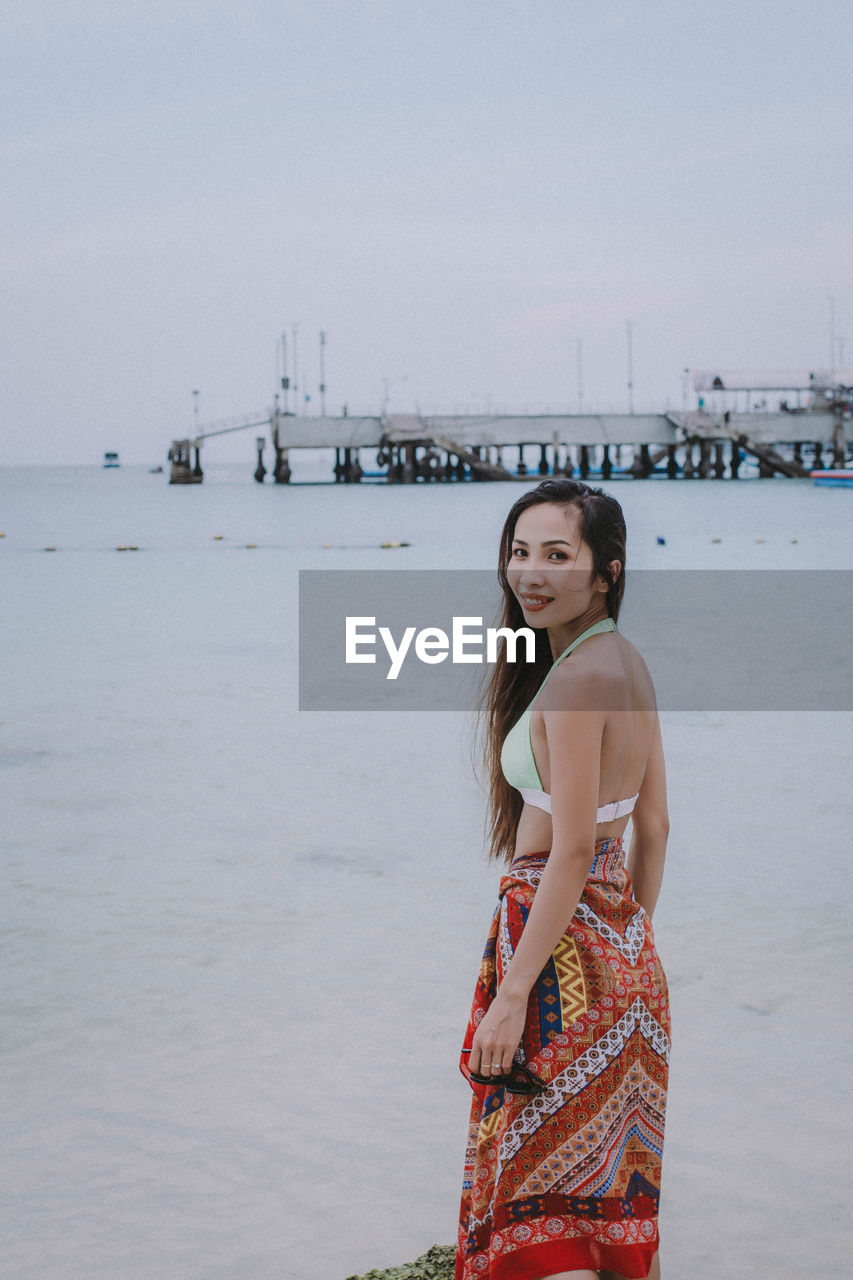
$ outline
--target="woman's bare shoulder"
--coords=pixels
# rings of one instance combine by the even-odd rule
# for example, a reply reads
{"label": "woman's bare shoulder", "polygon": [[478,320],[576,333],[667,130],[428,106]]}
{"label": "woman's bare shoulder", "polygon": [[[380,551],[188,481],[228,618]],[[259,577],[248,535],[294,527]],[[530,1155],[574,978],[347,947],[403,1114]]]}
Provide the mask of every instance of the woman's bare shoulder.
{"label": "woman's bare shoulder", "polygon": [[618,639],[621,649],[627,660],[631,661],[635,666],[635,668],[641,670],[651,681],[651,675],[645,660],[636,645],[622,633],[618,633]]}
{"label": "woman's bare shoulder", "polygon": [[584,655],[583,660],[574,660],[580,656],[578,650],[554,670],[541,696],[542,710],[577,709],[597,709],[606,710],[621,704],[623,691],[626,685],[625,672],[621,664],[605,659],[600,655]]}
{"label": "woman's bare shoulder", "polygon": [[545,704],[553,707],[594,706],[603,709],[617,709],[624,706],[624,699],[628,688],[641,693],[641,701],[654,703],[655,696],[652,678],[644,659],[634,644],[619,632],[601,638],[609,643],[588,646],[582,645],[553,671],[544,692],[553,691]]}

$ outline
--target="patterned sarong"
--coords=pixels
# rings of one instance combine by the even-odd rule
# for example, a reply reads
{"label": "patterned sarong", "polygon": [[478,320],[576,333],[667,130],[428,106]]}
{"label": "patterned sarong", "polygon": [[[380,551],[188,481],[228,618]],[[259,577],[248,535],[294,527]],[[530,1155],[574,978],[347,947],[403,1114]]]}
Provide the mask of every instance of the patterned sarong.
{"label": "patterned sarong", "polygon": [[[597,841],[590,873],[576,912],[530,994],[524,1033],[517,1057],[549,1083],[546,1089],[529,1097],[469,1081],[474,1092],[462,1195],[455,1280],[534,1280],[569,1269],[606,1269],[628,1278],[646,1277],[658,1245],[658,1214],[669,1048],[668,992],[649,919],[633,897],[620,836]],[[468,1049],[520,938],[548,854],[518,857],[499,884],[499,900],[488,937],[463,1048]],[[459,1062],[466,1079],[468,1057]]]}

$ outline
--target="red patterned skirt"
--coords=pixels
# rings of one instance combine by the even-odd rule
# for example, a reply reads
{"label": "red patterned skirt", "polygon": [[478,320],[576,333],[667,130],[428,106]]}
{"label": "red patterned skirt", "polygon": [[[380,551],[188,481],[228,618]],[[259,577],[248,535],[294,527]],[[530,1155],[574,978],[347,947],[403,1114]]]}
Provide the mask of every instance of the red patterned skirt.
{"label": "red patterned skirt", "polygon": [[[651,922],[634,899],[620,836],[597,841],[587,883],[569,926],[532,989],[518,1058],[549,1085],[531,1097],[468,1081],[473,1091],[456,1260],[456,1280],[536,1280],[567,1269],[606,1269],[628,1278],[646,1277],[658,1247],[658,1214],[669,1054],[669,1011],[666,979],[655,948]],[[470,1049],[475,1030],[491,1003],[523,929],[548,854],[533,854],[517,858],[499,884],[499,899],[486,944],[463,1048]],[[466,1054],[459,1066],[468,1079]]]}

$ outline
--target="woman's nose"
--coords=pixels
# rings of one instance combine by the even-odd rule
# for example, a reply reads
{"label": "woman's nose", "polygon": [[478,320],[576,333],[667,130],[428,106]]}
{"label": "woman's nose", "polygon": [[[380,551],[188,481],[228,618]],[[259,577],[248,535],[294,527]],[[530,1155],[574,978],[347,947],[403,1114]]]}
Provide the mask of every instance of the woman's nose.
{"label": "woman's nose", "polygon": [[545,578],[545,566],[531,558],[526,561],[523,569],[519,577],[520,583],[525,584],[541,583]]}

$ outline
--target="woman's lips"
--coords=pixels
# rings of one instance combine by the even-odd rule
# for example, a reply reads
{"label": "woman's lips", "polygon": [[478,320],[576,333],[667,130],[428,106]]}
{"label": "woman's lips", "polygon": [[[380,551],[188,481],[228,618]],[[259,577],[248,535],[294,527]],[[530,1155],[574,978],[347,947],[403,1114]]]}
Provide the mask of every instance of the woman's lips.
{"label": "woman's lips", "polygon": [[530,612],[539,612],[552,602],[553,598],[534,595],[521,594],[520,599],[524,610]]}

